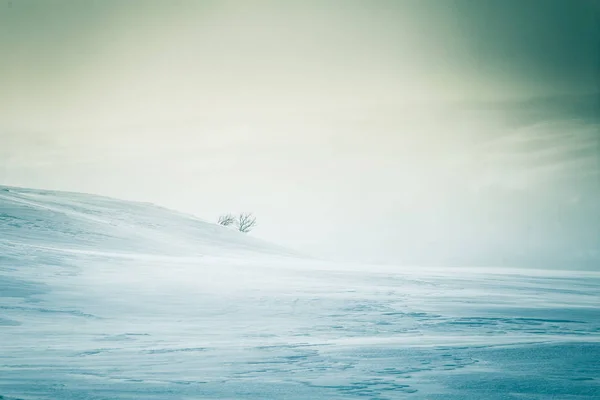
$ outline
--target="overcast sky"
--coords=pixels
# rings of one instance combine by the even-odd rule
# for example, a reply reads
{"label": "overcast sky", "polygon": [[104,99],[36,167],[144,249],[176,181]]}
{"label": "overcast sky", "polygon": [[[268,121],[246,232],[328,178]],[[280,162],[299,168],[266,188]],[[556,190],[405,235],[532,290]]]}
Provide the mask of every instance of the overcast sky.
{"label": "overcast sky", "polygon": [[342,259],[398,263],[548,266],[598,265],[600,261],[600,119],[598,111],[600,44],[600,6],[596,0],[230,1],[54,1],[0,0],[0,184],[90,192],[123,198],[153,202],[213,220],[223,211],[255,211],[260,225],[252,234],[302,251]]}

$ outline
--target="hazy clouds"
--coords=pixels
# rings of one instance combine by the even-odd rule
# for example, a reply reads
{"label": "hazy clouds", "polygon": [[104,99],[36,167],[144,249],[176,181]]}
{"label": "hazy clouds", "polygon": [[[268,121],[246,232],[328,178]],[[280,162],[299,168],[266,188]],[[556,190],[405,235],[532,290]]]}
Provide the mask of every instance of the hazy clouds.
{"label": "hazy clouds", "polygon": [[597,82],[600,35],[596,1],[487,1],[161,1],[4,1],[0,2],[0,179],[6,184],[86,191],[159,203],[212,219],[221,211],[254,210],[261,223],[255,234],[296,248],[348,258],[409,262],[536,263],[598,260],[598,231],[590,221],[599,221],[600,211],[593,199],[598,193]]}

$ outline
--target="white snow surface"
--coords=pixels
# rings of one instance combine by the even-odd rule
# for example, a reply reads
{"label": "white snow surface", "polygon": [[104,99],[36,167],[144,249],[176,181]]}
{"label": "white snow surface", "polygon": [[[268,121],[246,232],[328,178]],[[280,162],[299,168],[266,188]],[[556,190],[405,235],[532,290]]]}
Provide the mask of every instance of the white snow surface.
{"label": "white snow surface", "polygon": [[434,268],[337,264],[308,259],[248,236],[160,207],[90,195],[5,187],[0,187],[0,399],[108,399],[452,399],[600,399],[600,273],[516,269]]}

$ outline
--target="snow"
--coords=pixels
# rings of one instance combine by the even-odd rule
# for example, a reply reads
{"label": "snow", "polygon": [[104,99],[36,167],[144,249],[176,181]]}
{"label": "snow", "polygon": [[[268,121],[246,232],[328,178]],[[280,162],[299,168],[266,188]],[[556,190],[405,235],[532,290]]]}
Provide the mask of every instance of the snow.
{"label": "snow", "polygon": [[308,259],[242,234],[159,207],[82,194],[0,187],[0,399],[465,399],[600,399],[600,273],[516,269],[434,268],[339,264]]}

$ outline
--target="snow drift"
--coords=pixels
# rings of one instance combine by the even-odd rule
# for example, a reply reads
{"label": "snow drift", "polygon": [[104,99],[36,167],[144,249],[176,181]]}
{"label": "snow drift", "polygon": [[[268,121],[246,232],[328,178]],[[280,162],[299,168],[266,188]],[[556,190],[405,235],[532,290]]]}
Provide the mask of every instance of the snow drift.
{"label": "snow drift", "polygon": [[293,256],[287,251],[233,231],[148,204],[127,202],[96,196],[2,187],[0,191],[0,399],[91,399],[102,400],[129,399],[167,400],[184,399],[421,399],[592,399],[600,397],[600,309],[600,275],[592,272],[424,268],[330,264]]}

